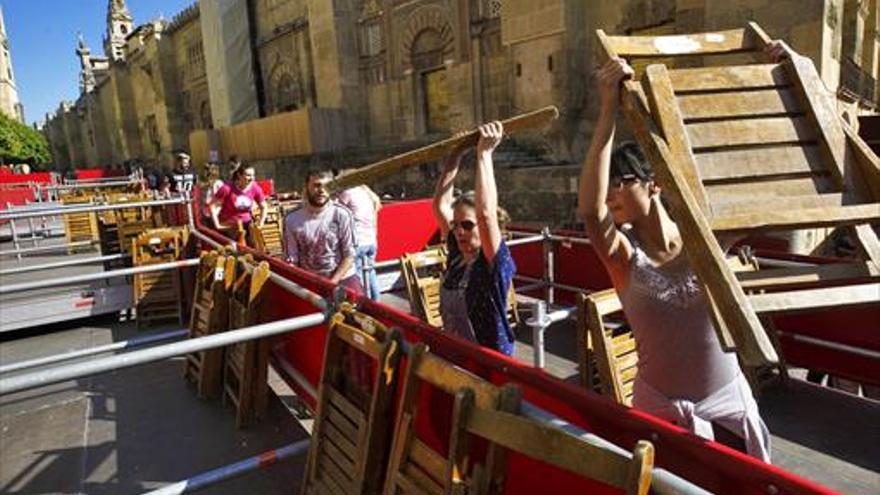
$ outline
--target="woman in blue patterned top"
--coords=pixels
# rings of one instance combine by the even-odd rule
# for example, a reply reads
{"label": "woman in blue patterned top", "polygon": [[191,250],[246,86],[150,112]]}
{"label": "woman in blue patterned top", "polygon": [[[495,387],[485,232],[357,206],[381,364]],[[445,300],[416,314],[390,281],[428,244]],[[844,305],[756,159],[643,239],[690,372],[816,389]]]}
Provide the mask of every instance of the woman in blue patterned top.
{"label": "woman in blue patterned top", "polygon": [[508,248],[503,239],[498,205],[492,155],[503,136],[503,125],[497,121],[479,126],[480,137],[476,147],[475,190],[453,199],[453,184],[466,148],[455,149],[446,160],[443,172],[436,186],[433,207],[435,216],[448,248],[447,270],[441,288],[441,313],[445,330],[508,355],[513,355],[515,337],[506,316],[508,303],[507,296],[516,268]]}

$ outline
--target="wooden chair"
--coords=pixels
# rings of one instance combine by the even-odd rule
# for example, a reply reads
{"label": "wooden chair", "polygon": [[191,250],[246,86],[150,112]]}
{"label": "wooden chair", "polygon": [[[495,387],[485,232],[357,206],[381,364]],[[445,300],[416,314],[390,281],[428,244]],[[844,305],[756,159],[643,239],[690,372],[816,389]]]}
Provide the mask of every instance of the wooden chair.
{"label": "wooden chair", "polygon": [[[171,321],[183,324],[181,297],[181,279],[179,270],[173,269],[155,272],[141,273],[133,275],[134,304],[136,312],[138,330],[146,325]],[[171,262],[179,259],[184,243],[184,228],[165,228],[147,230],[131,240],[132,266],[141,266]]]}
{"label": "wooden chair", "polygon": [[[228,330],[229,293],[234,282],[236,258],[217,251],[202,252],[197,273],[189,328],[191,338],[219,333]],[[211,398],[219,396],[222,389],[222,378],[224,349],[220,348],[186,355],[184,378],[194,384],[198,398]]]}
{"label": "wooden chair", "polygon": [[[420,412],[418,406],[423,383],[454,397],[464,386],[473,391],[473,402],[486,409],[497,409],[514,412],[517,406],[510,393],[503,393],[500,388],[440,358],[430,354],[424,344],[418,344],[412,348],[408,358],[404,384],[391,452],[386,471],[384,494],[417,493],[440,495],[447,493],[492,494],[500,493],[503,487],[507,458],[506,451],[491,443],[487,446],[485,458],[481,462],[468,455],[467,440],[461,429],[453,428],[453,435],[449,440],[448,454],[444,456],[419,439],[415,434],[415,428]],[[454,418],[461,412],[454,409]]]}
{"label": "wooden chair", "polygon": [[[752,366],[778,362],[778,355],[762,324],[761,316],[839,306],[877,304],[880,300],[880,242],[871,224],[880,220],[880,161],[837,114],[835,103],[809,59],[801,57],[769,64],[763,51],[770,39],[757,24],[751,23],[743,29],[691,35],[631,37],[606,35],[600,30],[597,34],[606,55],[628,58],[674,57],[679,67],[719,59],[722,66],[670,69],[663,65],[649,65],[639,78],[623,82],[622,108],[635,136],[653,165],[670,201],[694,271],[707,290],[723,347],[736,350],[743,364]],[[821,227],[846,228],[863,253],[861,261],[791,268],[764,269],[735,275],[727,266],[717,236],[736,236]],[[725,57],[751,57],[759,63],[747,65],[725,65]]]}
{"label": "wooden chair", "polygon": [[[443,275],[447,267],[445,247],[441,246],[416,253],[405,254],[400,258],[401,272],[404,278],[412,312],[433,326],[442,327],[442,319],[440,307],[440,291]],[[512,327],[516,327],[520,322],[515,289],[512,282],[508,294],[508,306],[507,317]]]}
{"label": "wooden chair", "polygon": [[[278,207],[274,205],[267,206],[268,211],[266,221],[262,227],[257,226],[256,222],[252,222],[249,227],[250,233],[254,248],[273,256],[283,256],[283,227]],[[259,219],[261,214],[258,207],[254,215],[254,219]]]}
{"label": "wooden chair", "polygon": [[442,318],[440,312],[440,290],[443,274],[446,269],[446,249],[442,246],[415,253],[404,254],[400,259],[401,271],[405,281],[412,312],[433,326],[442,327]]}
{"label": "wooden chair", "polygon": [[[513,411],[489,407],[480,404],[473,389],[466,387],[460,389],[456,395],[451,437],[456,440],[465,439],[468,433],[489,441],[496,445],[587,479],[595,480],[610,486],[621,489],[628,495],[647,495],[650,489],[654,459],[654,447],[650,442],[642,440],[637,443],[630,458],[622,454],[593,444],[558,428],[529,419],[519,415],[519,391],[506,386],[502,392],[514,406]],[[459,448],[454,450],[458,455],[467,451]],[[450,450],[458,446],[451,442]]]}
{"label": "wooden chair", "polygon": [[[236,426],[240,428],[246,426],[255,420],[263,417],[267,406],[268,396],[268,366],[269,340],[264,338],[231,345],[226,348],[223,370],[223,401],[232,403],[236,411]],[[244,264],[239,261],[229,297],[229,329],[243,328],[258,324],[263,299],[263,289],[270,272],[268,263],[262,262],[255,267],[251,267],[253,261],[246,255]]]}
{"label": "wooden chair", "polygon": [[385,465],[390,444],[390,435],[393,425],[392,405],[397,384],[399,359],[402,353],[399,331],[391,330],[367,315],[358,312],[344,302],[339,311],[330,319],[318,397],[318,404],[304,486],[303,494],[376,494],[381,492]]}
{"label": "wooden chair", "polygon": [[[61,215],[63,221],[66,243],[87,242],[98,241],[99,237],[97,219],[95,212],[86,212],[84,213],[66,213]],[[72,205],[89,206],[94,203],[94,199],[92,195],[72,194],[61,196],[61,203],[64,205]],[[77,246],[68,248],[68,253],[72,253],[84,251],[88,251],[92,247],[88,246],[83,247]]]}

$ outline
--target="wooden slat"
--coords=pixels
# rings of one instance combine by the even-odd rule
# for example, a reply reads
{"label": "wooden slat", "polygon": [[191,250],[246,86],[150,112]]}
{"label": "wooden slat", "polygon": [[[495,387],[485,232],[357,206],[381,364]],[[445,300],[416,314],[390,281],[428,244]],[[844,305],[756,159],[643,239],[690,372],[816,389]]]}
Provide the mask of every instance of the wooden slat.
{"label": "wooden slat", "polygon": [[410,459],[417,464],[432,477],[436,479],[442,479],[445,473],[445,460],[438,454],[428,447],[422,442],[414,437],[411,442],[410,451]]}
{"label": "wooden slat", "polygon": [[338,466],[346,473],[355,473],[355,465],[356,459],[351,459],[339,448],[331,441],[323,441],[320,448],[325,449],[327,456],[331,457]]}
{"label": "wooden slat", "polygon": [[345,324],[339,324],[335,326],[335,331],[338,337],[344,341],[349,345],[363,352],[376,359],[381,351],[381,346],[374,338],[364,332]]}
{"label": "wooden slat", "polygon": [[416,493],[425,492],[431,495],[443,495],[444,492],[443,487],[425,473],[414,464],[408,463],[403,468],[403,475],[411,480],[420,489],[412,493]]}
{"label": "wooden slat", "polygon": [[469,431],[499,445],[567,471],[617,487],[623,486],[629,461],[623,456],[601,447],[595,446],[574,436],[549,426],[535,422],[513,414],[476,408],[472,411],[468,426]]}
{"label": "wooden slat", "polygon": [[713,119],[737,117],[747,117],[751,118],[775,115],[789,115],[803,112],[799,99],[789,88],[774,88],[754,91],[748,91],[717,93],[698,93],[682,95],[677,98],[680,110],[685,121],[693,119]]}
{"label": "wooden slat", "polygon": [[618,355],[616,358],[616,363],[619,369],[624,370],[636,366],[638,362],[638,356],[636,352],[630,352],[623,355]]}
{"label": "wooden slat", "polygon": [[702,181],[713,181],[743,179],[754,179],[777,175],[808,174],[826,171],[821,154],[816,145],[787,145],[778,147],[725,150],[701,152],[695,153],[695,159]]}
{"label": "wooden slat", "polygon": [[753,212],[758,213],[764,212],[770,209],[782,207],[788,210],[796,210],[814,208],[832,208],[844,205],[844,195],[840,193],[832,193],[797,196],[785,196],[777,198],[744,198],[740,201],[727,201],[712,205],[713,216],[722,217]]}
{"label": "wooden slat", "polygon": [[630,333],[627,333],[614,338],[613,347],[612,351],[614,356],[618,356],[635,350],[635,341]]}
{"label": "wooden slat", "polygon": [[324,421],[323,427],[326,438],[330,440],[351,459],[357,459],[357,450],[352,440],[344,434],[332,423],[328,421]]}
{"label": "wooden slat", "polygon": [[861,262],[857,263],[833,264],[786,268],[766,269],[750,272],[741,272],[736,275],[743,288],[748,290],[771,289],[783,288],[787,286],[821,283],[829,283],[844,280],[858,280],[871,279],[880,277],[880,269],[873,262]]}
{"label": "wooden slat", "polygon": [[674,91],[678,93],[693,91],[722,91],[749,89],[772,88],[790,85],[790,80],[784,68],[777,64],[759,64],[738,66],[680,69],[670,70],[669,75]]}
{"label": "wooden slat", "polygon": [[799,228],[813,228],[868,223],[880,219],[880,203],[794,210],[785,210],[785,203],[781,202],[778,207],[759,212],[712,218],[711,227],[713,231],[726,231],[757,230],[761,231],[776,230],[785,230]]}
{"label": "wooden slat", "polygon": [[706,33],[660,36],[606,36],[610,49],[619,56],[627,58],[640,57],[692,56],[701,54],[718,53],[731,53],[747,51],[752,49],[748,46],[744,46],[744,29],[739,29]]}
{"label": "wooden slat", "polygon": [[801,196],[806,195],[839,192],[828,177],[820,176],[814,176],[809,178],[793,179],[785,179],[741,182],[730,184],[708,184],[704,186],[711,204],[756,198],[774,198],[782,196]]}
{"label": "wooden slat", "polygon": [[329,401],[333,406],[341,412],[352,422],[355,427],[360,428],[364,427],[364,413],[361,411],[345,397],[337,391],[331,387],[326,387],[325,393],[326,393]]}
{"label": "wooden slat", "polygon": [[620,379],[622,383],[626,383],[634,380],[637,372],[637,367],[630,367],[620,370]]}
{"label": "wooden slat", "polygon": [[855,285],[828,288],[808,289],[766,294],[750,295],[750,301],[756,312],[764,314],[775,314],[811,310],[819,308],[840,307],[880,303],[880,283],[868,283]]}
{"label": "wooden slat", "polygon": [[693,123],[685,125],[691,146],[694,150],[708,148],[724,148],[738,146],[765,145],[780,143],[793,143],[814,142],[817,137],[815,128],[806,117],[768,117],[770,118],[736,120],[714,121]]}
{"label": "wooden slat", "polygon": [[419,363],[417,374],[423,380],[443,390],[450,395],[456,394],[459,389],[465,387],[473,388],[475,395],[475,405],[482,408],[494,408],[497,401],[497,390],[493,385],[463,369],[459,368],[448,362],[429,354],[425,354]]}
{"label": "wooden slat", "polygon": [[320,467],[323,472],[325,479],[329,478],[335,482],[337,486],[341,488],[346,494],[356,495],[356,492],[352,486],[351,480],[341,468],[342,467],[336,465],[330,457],[322,455],[318,461]]}
{"label": "wooden slat", "polygon": [[329,407],[327,410],[327,421],[336,428],[347,438],[353,441],[357,445],[359,438],[359,428],[334,407]]}

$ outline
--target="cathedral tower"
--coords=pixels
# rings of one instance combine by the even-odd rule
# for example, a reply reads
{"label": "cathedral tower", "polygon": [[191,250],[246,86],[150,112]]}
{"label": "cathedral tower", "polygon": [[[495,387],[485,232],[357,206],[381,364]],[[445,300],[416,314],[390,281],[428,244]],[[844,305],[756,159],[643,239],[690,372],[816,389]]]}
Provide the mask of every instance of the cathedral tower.
{"label": "cathedral tower", "polygon": [[133,19],[127,8],[124,0],[108,0],[107,23],[107,32],[104,38],[104,47],[106,56],[112,61],[119,61],[124,59],[125,55],[124,49],[126,36],[132,31],[133,25]]}

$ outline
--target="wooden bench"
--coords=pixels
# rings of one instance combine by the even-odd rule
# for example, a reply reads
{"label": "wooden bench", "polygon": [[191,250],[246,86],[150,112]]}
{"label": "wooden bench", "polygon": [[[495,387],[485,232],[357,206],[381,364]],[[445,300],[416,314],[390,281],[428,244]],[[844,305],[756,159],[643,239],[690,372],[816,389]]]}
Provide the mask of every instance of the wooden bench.
{"label": "wooden bench", "polygon": [[[658,64],[648,65],[643,74],[624,82],[621,95],[622,111],[655,170],[672,208],[694,270],[709,296],[721,343],[726,350],[736,350],[743,364],[754,366],[780,361],[760,317],[821,308],[880,304],[880,243],[873,227],[880,219],[880,160],[837,114],[836,104],[809,59],[798,57],[771,64],[764,51],[770,39],[757,24],[751,23],[743,29],[676,36],[609,36],[598,30],[599,43],[606,55],[638,60],[655,57],[673,57],[680,69]],[[736,275],[726,266],[719,238],[814,228],[845,228],[862,253],[859,261],[809,267],[764,269]],[[722,58],[731,56],[755,62],[734,66]],[[720,66],[699,67],[703,61],[720,59]]]}
{"label": "wooden bench", "polygon": [[357,312],[348,303],[343,303],[339,311],[330,318],[318,396],[318,404],[306,473],[303,494],[381,494],[384,471],[390,444],[390,434],[393,427],[393,413],[392,406],[398,378],[398,367],[402,350],[399,332],[391,330],[367,315]]}

